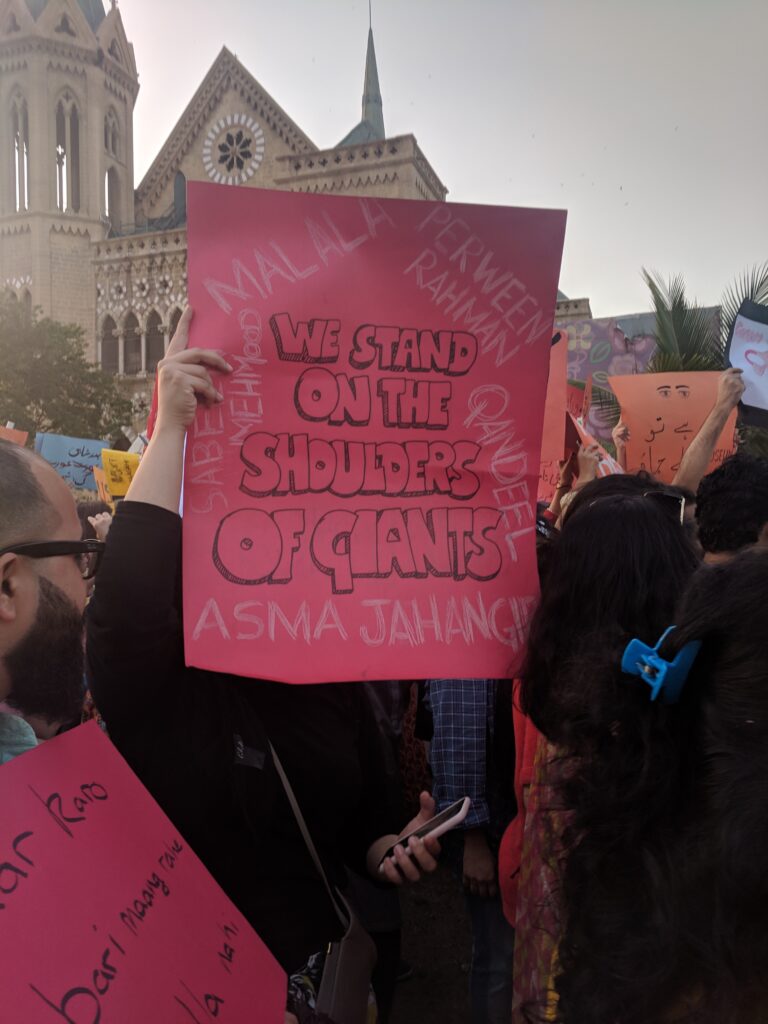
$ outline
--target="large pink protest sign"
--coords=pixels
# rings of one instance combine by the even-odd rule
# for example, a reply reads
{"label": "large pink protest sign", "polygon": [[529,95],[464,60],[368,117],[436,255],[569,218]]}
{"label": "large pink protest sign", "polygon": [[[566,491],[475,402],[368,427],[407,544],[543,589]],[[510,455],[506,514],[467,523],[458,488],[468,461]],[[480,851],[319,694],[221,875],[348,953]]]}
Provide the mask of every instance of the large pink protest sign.
{"label": "large pink protest sign", "polygon": [[390,678],[505,676],[520,653],[537,588],[534,514],[548,361],[565,222],[564,212],[290,194],[192,183],[189,190],[189,271],[194,343],[225,351],[235,370],[217,381],[225,400],[215,409],[201,410],[188,436],[184,496],[184,606],[187,662],[198,667],[293,682]]}
{"label": "large pink protest sign", "polygon": [[283,1024],[286,993],[285,975],[248,923],[224,894],[94,722],[46,743],[0,767],[0,971],[3,1021],[30,1024],[242,1024]]}

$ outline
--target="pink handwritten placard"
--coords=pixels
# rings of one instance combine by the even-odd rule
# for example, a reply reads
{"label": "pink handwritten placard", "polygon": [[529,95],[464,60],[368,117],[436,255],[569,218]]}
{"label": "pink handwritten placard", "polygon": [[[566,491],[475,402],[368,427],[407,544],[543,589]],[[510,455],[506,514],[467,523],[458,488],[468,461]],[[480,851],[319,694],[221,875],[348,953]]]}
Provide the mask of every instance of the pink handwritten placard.
{"label": "pink handwritten placard", "polygon": [[216,381],[225,398],[219,408],[201,411],[187,439],[184,500],[184,599],[186,659],[192,665],[248,676],[299,682],[438,676],[504,676],[520,652],[536,590],[534,514],[545,387],[565,220],[564,212],[304,195],[197,184],[189,185],[189,292],[195,312],[192,344],[217,346],[229,356],[235,372]]}
{"label": "pink handwritten placard", "polygon": [[90,722],[0,767],[0,971],[3,1021],[33,1024],[184,1024],[283,1024],[286,993],[285,975],[239,911],[234,907],[96,724]]}

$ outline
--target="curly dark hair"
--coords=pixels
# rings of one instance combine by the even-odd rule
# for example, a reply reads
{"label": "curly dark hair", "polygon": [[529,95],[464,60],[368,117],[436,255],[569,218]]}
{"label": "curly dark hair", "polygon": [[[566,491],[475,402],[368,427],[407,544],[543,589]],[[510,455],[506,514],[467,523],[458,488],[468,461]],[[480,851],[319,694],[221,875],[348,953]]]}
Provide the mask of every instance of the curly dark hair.
{"label": "curly dark hair", "polygon": [[651,702],[646,684],[619,671],[625,637],[619,632],[571,662],[570,675],[587,687],[586,702],[598,691],[605,695],[591,715],[594,721],[587,742],[579,742],[562,793],[572,819],[566,834],[562,890],[564,924],[559,950],[557,1021],[568,1024],[757,1024],[768,1021],[768,878],[761,854],[768,846],[768,551],[746,551],[722,566],[703,567],[693,578],[680,607],[678,626],[661,653],[670,658],[691,639],[703,642],[678,705]]}
{"label": "curly dark hair", "polygon": [[[598,958],[611,952],[612,933],[603,946],[602,931],[622,881],[633,894],[632,878],[621,873],[603,878],[598,856],[584,864],[578,839],[586,833],[611,848],[614,842],[632,842],[650,795],[674,781],[666,762],[673,764],[676,739],[666,738],[664,720],[658,737],[656,719],[648,713],[648,690],[625,685],[615,656],[635,637],[653,645],[674,619],[675,606],[699,563],[696,547],[680,520],[679,493],[643,475],[597,479],[579,492],[569,509],[543,585],[540,604],[533,618],[521,688],[522,707],[537,727],[560,752],[550,781],[561,784],[558,805],[571,812],[572,823],[561,838],[561,848],[551,851],[562,863],[562,903],[567,923],[560,949],[561,974],[558,980],[562,1020],[580,1024],[615,1024],[622,1019],[611,1014],[617,1005],[610,995],[581,1018],[577,1015],[589,1001],[580,989],[572,997],[568,986],[577,986],[585,968],[580,952],[585,942]],[[638,772],[642,752],[651,741],[658,752],[658,772]],[[525,1006],[527,1020],[547,1020],[543,1007]],[[628,915],[615,920],[616,927],[632,930],[634,923]],[[585,911],[578,894],[589,887],[591,904]],[[573,934],[580,920],[583,932]]]}
{"label": "curly dark hair", "polygon": [[700,543],[706,553],[734,552],[757,542],[761,531],[768,523],[768,459],[738,452],[728,459],[717,469],[702,479],[697,494],[696,515]]}
{"label": "curly dark hair", "polygon": [[[574,669],[615,637],[636,637],[653,644],[672,620],[675,605],[699,561],[695,548],[679,521],[679,506],[670,507],[644,496],[654,488],[645,477],[607,477],[587,485],[570,506],[543,585],[540,603],[532,621],[525,664],[522,673],[521,699],[524,712],[550,741],[569,750],[580,749],[583,739],[604,728],[606,707],[614,708],[615,692],[602,690],[604,681],[581,677]],[[619,691],[628,704],[626,714],[634,714],[634,702],[623,688]]]}

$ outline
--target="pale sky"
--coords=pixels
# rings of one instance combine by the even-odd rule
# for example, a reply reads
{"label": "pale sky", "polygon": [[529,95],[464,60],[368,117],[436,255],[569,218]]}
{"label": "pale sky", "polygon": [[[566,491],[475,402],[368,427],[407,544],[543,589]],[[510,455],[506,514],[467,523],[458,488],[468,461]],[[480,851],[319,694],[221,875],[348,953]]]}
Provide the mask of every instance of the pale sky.
{"label": "pale sky", "polygon": [[[622,315],[650,308],[640,267],[685,275],[691,297],[713,305],[738,272],[768,256],[768,0],[373,0],[373,24],[387,135],[412,133],[449,192],[448,201],[565,208],[569,215],[560,287],[571,297],[589,296],[595,316]],[[227,46],[317,145],[330,148],[359,121],[368,23],[368,0],[122,0],[120,8],[128,36],[134,45],[142,85],[135,113],[136,183],[141,178],[223,45]]]}

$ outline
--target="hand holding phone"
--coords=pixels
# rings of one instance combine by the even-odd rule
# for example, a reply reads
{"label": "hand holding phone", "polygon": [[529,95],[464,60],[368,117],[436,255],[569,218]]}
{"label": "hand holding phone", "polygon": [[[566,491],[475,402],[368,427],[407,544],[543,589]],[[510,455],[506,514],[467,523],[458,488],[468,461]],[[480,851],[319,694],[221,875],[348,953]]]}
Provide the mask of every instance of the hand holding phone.
{"label": "hand holding phone", "polygon": [[[456,801],[421,825],[400,837],[397,842],[388,848],[381,860],[378,868],[381,873],[384,864],[388,858],[397,866],[403,854],[407,855],[408,846],[411,840],[417,841],[429,838],[438,838],[464,821],[471,806],[471,800],[468,796]],[[396,853],[399,847],[401,854]]]}

